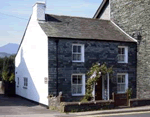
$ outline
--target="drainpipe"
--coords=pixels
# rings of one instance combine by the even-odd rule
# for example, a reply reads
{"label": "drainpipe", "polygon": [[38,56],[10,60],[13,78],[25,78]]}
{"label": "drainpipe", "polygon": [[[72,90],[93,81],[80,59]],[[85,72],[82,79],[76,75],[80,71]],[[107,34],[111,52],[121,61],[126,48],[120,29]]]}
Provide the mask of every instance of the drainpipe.
{"label": "drainpipe", "polygon": [[59,40],[54,41],[56,42],[56,73],[57,71],[56,76],[56,96],[58,96],[58,46]]}

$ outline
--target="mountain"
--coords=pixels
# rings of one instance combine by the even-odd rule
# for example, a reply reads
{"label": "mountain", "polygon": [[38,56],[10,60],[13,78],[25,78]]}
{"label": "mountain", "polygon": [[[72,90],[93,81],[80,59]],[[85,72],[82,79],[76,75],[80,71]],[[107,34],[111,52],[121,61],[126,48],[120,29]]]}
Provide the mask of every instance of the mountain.
{"label": "mountain", "polygon": [[12,55],[4,52],[0,52],[0,58],[8,57]]}
{"label": "mountain", "polygon": [[1,47],[0,48],[0,55],[4,55],[2,54],[6,55],[9,55],[16,54],[19,46],[18,44],[10,43]]}

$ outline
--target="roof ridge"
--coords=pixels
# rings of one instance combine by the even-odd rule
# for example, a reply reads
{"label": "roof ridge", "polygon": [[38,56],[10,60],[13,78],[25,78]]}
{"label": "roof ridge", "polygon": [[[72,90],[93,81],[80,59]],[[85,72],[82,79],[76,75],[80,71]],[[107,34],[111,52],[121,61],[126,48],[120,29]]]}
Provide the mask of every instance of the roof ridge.
{"label": "roof ridge", "polygon": [[85,17],[75,16],[63,15],[50,14],[45,13],[47,14],[46,15],[56,16],[63,17],[78,18],[83,19],[95,20],[98,21],[105,21],[112,22],[110,20],[100,19],[96,19]]}

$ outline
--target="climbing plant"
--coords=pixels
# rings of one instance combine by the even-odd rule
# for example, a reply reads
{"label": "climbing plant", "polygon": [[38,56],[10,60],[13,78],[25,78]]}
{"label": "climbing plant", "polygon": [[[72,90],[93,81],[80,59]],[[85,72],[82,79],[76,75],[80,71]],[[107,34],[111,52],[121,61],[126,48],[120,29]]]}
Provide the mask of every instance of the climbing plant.
{"label": "climbing plant", "polygon": [[105,75],[105,74],[109,73],[109,74],[113,72],[112,69],[112,67],[110,67],[108,68],[106,64],[104,64],[100,65],[100,63],[96,63],[95,65],[94,63],[88,72],[87,75],[88,76],[91,78],[88,78],[86,85],[86,93],[83,99],[81,100],[84,101],[89,101],[93,98],[92,94],[94,83],[96,83],[100,77],[101,75]]}

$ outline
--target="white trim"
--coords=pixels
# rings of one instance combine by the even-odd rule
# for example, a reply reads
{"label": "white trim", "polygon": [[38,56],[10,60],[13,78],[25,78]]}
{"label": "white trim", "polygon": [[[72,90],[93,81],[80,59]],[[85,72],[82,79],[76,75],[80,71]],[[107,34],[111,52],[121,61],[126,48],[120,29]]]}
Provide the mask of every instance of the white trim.
{"label": "white trim", "polygon": [[[72,62],[84,62],[84,51],[85,53],[84,48],[84,44],[72,44]],[[81,46],[81,61],[75,60],[73,60],[73,46]]]}
{"label": "white trim", "polygon": [[107,73],[107,100],[109,100],[110,99],[109,94],[109,87],[110,89],[109,83],[110,85],[109,80],[109,73]]}
{"label": "white trim", "polygon": [[102,98],[104,101],[104,76],[102,76]]}
{"label": "white trim", "polygon": [[[125,50],[125,60],[123,61],[118,61],[118,63],[128,63],[128,47],[126,46],[118,46],[118,50],[120,48],[124,48]],[[118,54],[119,54],[119,53],[118,52]]]}
{"label": "white trim", "polygon": [[[80,94],[72,94],[73,97],[74,96],[84,96],[85,94],[85,74],[80,73],[78,74],[72,74],[71,77],[71,88],[72,88],[72,76],[75,75],[82,75],[82,93]],[[72,93],[72,89],[71,89],[71,93]]]}
{"label": "white trim", "polygon": [[111,20],[110,20],[112,23],[113,24],[121,31],[132,40],[138,43],[138,41],[132,37],[124,31],[116,24]]}
{"label": "white trim", "polygon": [[125,92],[119,92],[117,91],[118,94],[125,93],[128,88],[128,73],[117,73],[117,86],[118,84],[118,75],[125,75]]}
{"label": "white trim", "polygon": [[93,85],[93,89],[92,94],[95,102],[95,82]]}

